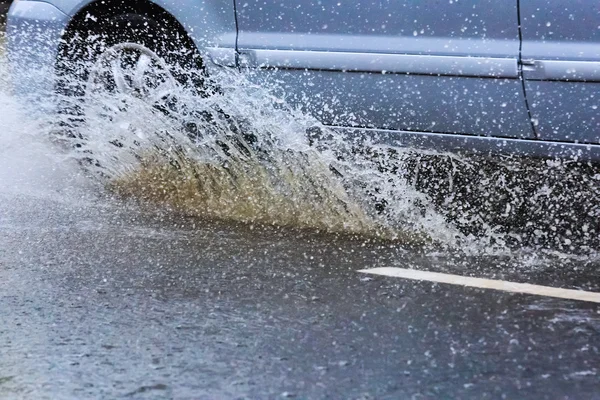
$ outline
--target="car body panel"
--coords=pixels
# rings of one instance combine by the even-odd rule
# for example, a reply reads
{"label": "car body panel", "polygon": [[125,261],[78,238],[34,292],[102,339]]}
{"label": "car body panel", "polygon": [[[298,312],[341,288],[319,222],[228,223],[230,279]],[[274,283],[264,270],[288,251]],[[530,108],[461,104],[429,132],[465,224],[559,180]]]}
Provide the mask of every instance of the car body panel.
{"label": "car body panel", "polygon": [[327,0],[300,2],[291,2],[283,0],[237,0],[238,19],[240,36],[238,40],[240,49],[251,48],[272,48],[296,50],[317,50],[440,55],[473,56],[481,54],[492,57],[516,57],[519,49],[516,4],[491,0],[441,2],[437,0],[427,0],[416,2],[380,0],[376,1],[353,1]]}
{"label": "car body panel", "polygon": [[[315,116],[325,125],[376,128],[392,130],[402,126],[405,130],[442,133],[455,132],[491,136],[504,136],[507,123],[516,114],[522,117],[523,129],[529,129],[526,111],[519,107],[522,101],[521,83],[517,80],[504,79],[502,84],[490,84],[491,79],[452,77],[443,80],[434,75],[409,75],[370,73],[343,73],[328,71],[282,70],[274,74],[271,70],[262,70],[248,76],[258,84],[276,84],[279,89],[278,94],[288,102]],[[475,101],[464,92],[477,92],[487,94]]]}
{"label": "car body panel", "polygon": [[522,48],[522,57],[526,64],[523,68],[527,94],[532,116],[536,122],[536,132],[540,139],[556,141],[568,141],[588,143],[600,143],[600,3],[595,0],[521,0]]}
{"label": "car body panel", "polygon": [[[511,5],[495,0],[452,2],[432,0],[417,2],[372,1],[368,2],[341,2],[337,0],[322,0],[318,2],[293,3],[283,0],[237,1],[239,30],[238,49],[252,65],[264,68],[264,74],[258,80],[284,81],[284,90],[290,99],[299,99],[296,104],[312,113],[316,110],[330,110],[329,114],[338,117],[322,120],[335,125],[450,133],[533,138],[534,134],[530,123],[518,69],[519,46],[518,15],[515,3]],[[323,70],[347,72],[326,75]],[[320,97],[313,88],[323,88]]]}
{"label": "car body panel", "polygon": [[554,142],[531,139],[504,138],[447,134],[404,131],[392,131],[365,129],[333,128],[354,142],[364,141],[374,145],[378,144],[403,148],[412,148],[462,154],[475,154],[487,156],[494,155],[539,158],[566,159],[579,162],[600,162],[600,146],[590,144]]}
{"label": "car body panel", "polygon": [[10,66],[14,90],[29,103],[36,106],[31,108],[31,112],[44,113],[50,105],[45,101],[40,101],[53,92],[54,82],[55,62],[59,43],[62,36],[63,30],[69,21],[69,17],[54,6],[46,2],[28,1],[19,1],[13,3],[10,9],[7,27],[7,41],[8,55],[11,61]]}
{"label": "car body panel", "polygon": [[272,68],[322,70],[353,72],[369,72],[413,74],[421,75],[481,77],[496,78],[519,78],[517,58],[447,56],[433,56],[414,54],[400,54],[357,52],[307,51],[259,49],[257,50],[241,50],[241,54],[247,55],[252,67]]}

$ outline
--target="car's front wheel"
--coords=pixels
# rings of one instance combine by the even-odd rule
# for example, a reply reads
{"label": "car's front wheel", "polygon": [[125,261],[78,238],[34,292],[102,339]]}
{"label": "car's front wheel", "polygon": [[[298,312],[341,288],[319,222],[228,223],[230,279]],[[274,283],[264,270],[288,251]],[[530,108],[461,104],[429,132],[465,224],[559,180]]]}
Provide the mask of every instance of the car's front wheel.
{"label": "car's front wheel", "polygon": [[[206,83],[207,79],[199,53],[187,35],[164,21],[159,21],[143,14],[125,12],[116,16],[105,18],[94,18],[96,22],[68,33],[57,64],[57,76],[58,112],[62,115],[59,132],[62,137],[73,139],[75,146],[85,149],[89,136],[89,132],[106,123],[119,126],[120,119],[132,117],[127,114],[143,108],[150,112],[167,115],[178,107],[178,95],[184,91],[201,96],[209,94]],[[112,145],[121,146],[126,139],[109,139]],[[94,159],[93,150],[87,149],[85,158]],[[131,137],[135,135],[137,127],[131,127]],[[146,122],[152,116],[146,115]]]}
{"label": "car's front wheel", "polygon": [[81,116],[83,107],[92,97],[101,95],[138,99],[153,105],[173,94],[176,89],[184,87],[193,89],[201,93],[206,90],[205,85],[206,78],[200,54],[186,35],[168,24],[143,15],[127,12],[98,22],[81,30],[69,33],[57,64],[57,92],[64,103],[71,103],[68,107],[61,107],[61,111]]}

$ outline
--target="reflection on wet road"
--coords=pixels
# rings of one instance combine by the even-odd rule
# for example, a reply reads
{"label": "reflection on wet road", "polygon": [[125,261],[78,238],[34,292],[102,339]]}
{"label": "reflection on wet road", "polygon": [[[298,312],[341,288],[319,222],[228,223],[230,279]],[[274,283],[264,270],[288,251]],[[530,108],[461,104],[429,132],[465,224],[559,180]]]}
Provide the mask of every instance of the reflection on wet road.
{"label": "reflection on wet road", "polygon": [[538,262],[530,256],[466,258],[440,254],[422,254],[390,245],[300,231],[226,224],[179,217],[167,212],[144,212],[134,205],[99,198],[63,199],[3,192],[0,225],[0,398],[166,398],[189,399],[242,398],[488,398],[597,398],[599,391],[600,316],[597,304],[360,274],[359,269],[385,267],[416,268],[457,274],[599,291],[598,262],[563,259]]}

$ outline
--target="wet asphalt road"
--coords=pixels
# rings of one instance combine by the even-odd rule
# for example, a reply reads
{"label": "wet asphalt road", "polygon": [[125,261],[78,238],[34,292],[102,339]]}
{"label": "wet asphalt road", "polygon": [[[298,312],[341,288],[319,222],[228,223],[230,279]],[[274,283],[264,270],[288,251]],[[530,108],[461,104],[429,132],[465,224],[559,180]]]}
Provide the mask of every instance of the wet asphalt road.
{"label": "wet asphalt road", "polygon": [[408,267],[600,291],[600,263],[591,261],[524,262],[506,257],[464,259],[441,255],[424,255],[390,246],[306,232],[251,227],[189,219],[92,196],[52,196],[0,192],[0,399],[279,399],[600,399],[600,307],[596,304],[380,277],[369,277],[356,273],[358,269],[386,266]]}
{"label": "wet asphalt road", "polygon": [[[38,190],[39,182],[7,180],[6,165],[21,171],[31,167],[31,160],[18,156],[0,168],[0,238],[0,399],[445,399],[600,399],[600,306],[596,304],[388,278],[360,275],[358,269],[394,266],[600,292],[600,259],[546,259],[533,253],[509,257],[458,257],[445,254],[429,255],[384,244],[297,231],[204,221],[177,216],[167,211],[148,210],[92,194],[87,190],[59,194],[53,189],[60,177]],[[50,170],[43,162],[29,172],[38,178]]]}

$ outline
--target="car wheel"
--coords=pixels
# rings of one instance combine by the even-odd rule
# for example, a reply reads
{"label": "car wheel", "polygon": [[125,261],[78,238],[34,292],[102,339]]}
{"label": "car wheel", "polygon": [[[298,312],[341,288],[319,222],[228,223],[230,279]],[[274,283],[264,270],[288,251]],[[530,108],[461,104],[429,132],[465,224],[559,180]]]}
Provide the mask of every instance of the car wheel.
{"label": "car wheel", "polygon": [[[168,24],[137,13],[124,13],[114,17],[103,19],[97,18],[98,22],[91,25],[85,24],[86,30],[71,32],[65,40],[57,65],[57,85],[59,125],[55,132],[70,145],[80,148],[86,148],[87,138],[84,127],[98,123],[98,118],[112,122],[123,112],[133,105],[144,105],[163,115],[168,115],[178,108],[177,95],[184,89],[196,95],[207,96],[211,94],[207,88],[207,78],[200,55],[187,36]],[[85,164],[99,165],[91,150],[86,149],[83,157]],[[122,140],[111,140],[111,145],[123,147]],[[132,136],[136,133],[132,127]]]}
{"label": "car wheel", "polygon": [[82,116],[83,112],[82,108],[92,95],[103,93],[107,95],[126,95],[154,104],[174,92],[176,88],[186,87],[200,94],[207,94],[206,85],[207,79],[200,54],[185,34],[177,32],[167,24],[143,15],[126,13],[92,25],[88,30],[71,33],[66,39],[57,64],[57,92],[61,101],[59,112],[72,116]]}

